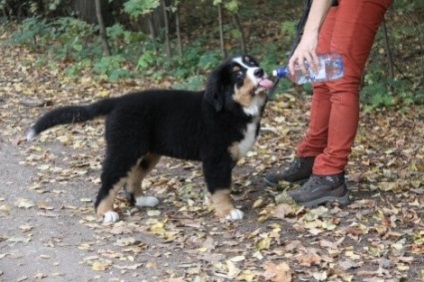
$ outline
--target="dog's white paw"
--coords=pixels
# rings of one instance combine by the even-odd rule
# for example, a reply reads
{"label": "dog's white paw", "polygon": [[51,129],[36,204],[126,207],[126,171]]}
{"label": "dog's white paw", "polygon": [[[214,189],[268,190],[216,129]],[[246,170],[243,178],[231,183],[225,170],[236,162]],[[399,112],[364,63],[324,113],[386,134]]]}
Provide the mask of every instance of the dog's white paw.
{"label": "dog's white paw", "polygon": [[237,209],[232,209],[228,215],[226,217],[227,220],[239,220],[243,219],[244,214],[241,210]]}
{"label": "dog's white paw", "polygon": [[159,200],[155,197],[151,196],[143,196],[136,198],[136,200],[135,205],[138,207],[154,207],[159,204]]}
{"label": "dog's white paw", "polygon": [[105,213],[103,217],[103,223],[108,223],[115,222],[119,220],[119,216],[118,213],[117,213],[113,211],[109,211]]}

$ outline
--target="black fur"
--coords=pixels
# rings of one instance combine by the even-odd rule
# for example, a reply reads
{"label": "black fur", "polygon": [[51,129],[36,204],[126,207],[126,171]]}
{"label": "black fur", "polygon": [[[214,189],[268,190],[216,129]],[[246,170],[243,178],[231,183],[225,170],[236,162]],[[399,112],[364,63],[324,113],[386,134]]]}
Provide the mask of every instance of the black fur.
{"label": "black fur", "polygon": [[[181,159],[202,161],[204,174],[208,190],[212,195],[219,189],[228,189],[231,185],[231,174],[238,157],[231,155],[229,148],[236,143],[241,141],[245,136],[248,124],[254,121],[257,125],[255,135],[259,133],[259,118],[246,113],[239,101],[234,99],[235,87],[242,90],[247,80],[247,72],[240,74],[244,69],[231,59],[213,71],[208,80],[205,91],[196,92],[179,90],[149,90],[127,94],[121,97],[104,99],[89,105],[79,106],[67,106],[50,111],[40,118],[30,130],[28,139],[55,125],[86,121],[101,116],[106,116],[106,131],[105,135],[107,147],[101,178],[102,184],[95,203],[96,210],[101,201],[108,197],[112,187],[128,174],[137,163],[140,168],[147,171],[150,165],[149,160],[142,158],[148,154],[163,155]],[[257,63],[250,56],[244,56],[252,66],[258,69]],[[261,116],[265,103],[260,106],[259,114]],[[135,202],[134,197],[130,195],[131,202]],[[254,95],[254,92],[245,95]],[[264,75],[262,70],[259,75]]]}

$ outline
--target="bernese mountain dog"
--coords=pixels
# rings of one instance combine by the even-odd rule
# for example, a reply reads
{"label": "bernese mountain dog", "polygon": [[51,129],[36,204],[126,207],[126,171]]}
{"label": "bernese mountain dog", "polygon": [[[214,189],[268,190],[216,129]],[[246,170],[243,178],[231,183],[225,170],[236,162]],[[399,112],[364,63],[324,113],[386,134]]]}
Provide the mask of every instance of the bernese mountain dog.
{"label": "bernese mountain dog", "polygon": [[101,186],[95,202],[96,214],[106,222],[116,222],[120,217],[113,209],[114,200],[119,190],[126,184],[131,204],[140,207],[158,205],[158,199],[151,196],[144,196],[141,187],[142,180],[156,165],[162,155],[180,159],[201,161],[208,192],[217,216],[231,220],[243,219],[243,212],[235,208],[231,200],[230,191],[232,180],[232,171],[238,160],[244,156],[253,145],[259,132],[261,118],[267,99],[267,94],[273,84],[254,58],[248,55],[243,55],[230,58],[213,71],[209,77],[204,91],[197,92],[180,90],[148,90],[127,94],[119,97],[107,98],[88,105],[67,106],[58,108],[46,113],[27,132],[27,140],[31,140],[36,135],[56,125],[87,121],[100,116],[106,116],[106,154],[101,175]]}

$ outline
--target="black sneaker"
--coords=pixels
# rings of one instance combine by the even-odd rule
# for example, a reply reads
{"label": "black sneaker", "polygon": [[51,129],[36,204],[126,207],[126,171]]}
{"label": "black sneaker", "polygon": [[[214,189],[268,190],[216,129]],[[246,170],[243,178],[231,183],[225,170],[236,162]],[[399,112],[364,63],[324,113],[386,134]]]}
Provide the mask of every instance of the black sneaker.
{"label": "black sneaker", "polygon": [[339,174],[323,176],[317,175],[312,175],[304,185],[297,189],[288,193],[291,197],[297,204],[302,205],[308,207],[313,207],[329,202],[336,201],[342,204],[342,205],[346,205],[350,203],[349,196],[349,192],[347,188],[345,180],[344,173]]}
{"label": "black sneaker", "polygon": [[302,158],[297,158],[289,164],[289,166],[286,170],[282,172],[278,172],[266,175],[264,178],[265,183],[270,186],[277,186],[279,183],[279,181],[286,181],[292,183],[300,182],[305,182],[312,174],[312,170],[315,158],[316,157],[300,157]]}

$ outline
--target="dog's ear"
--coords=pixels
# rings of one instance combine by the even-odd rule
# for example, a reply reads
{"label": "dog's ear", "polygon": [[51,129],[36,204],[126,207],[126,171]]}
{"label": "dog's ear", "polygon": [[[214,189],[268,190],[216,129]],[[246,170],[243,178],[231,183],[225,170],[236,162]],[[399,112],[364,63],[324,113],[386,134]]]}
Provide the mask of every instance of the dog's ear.
{"label": "dog's ear", "polygon": [[214,107],[217,112],[221,111],[223,109],[225,96],[225,73],[224,75],[225,69],[225,65],[223,65],[213,71],[209,77],[206,87],[205,93],[205,97]]}

